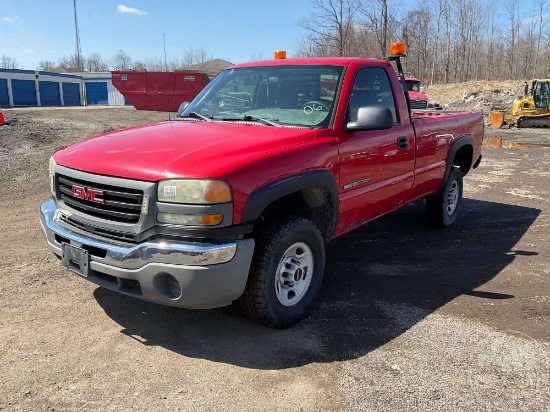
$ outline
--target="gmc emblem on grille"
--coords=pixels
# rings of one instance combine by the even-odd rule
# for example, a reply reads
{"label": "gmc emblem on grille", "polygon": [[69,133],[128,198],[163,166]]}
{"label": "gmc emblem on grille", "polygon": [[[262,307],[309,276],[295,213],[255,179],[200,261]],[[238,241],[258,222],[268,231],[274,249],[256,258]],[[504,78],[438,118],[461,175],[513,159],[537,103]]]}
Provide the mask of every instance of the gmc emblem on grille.
{"label": "gmc emblem on grille", "polygon": [[96,197],[103,195],[103,191],[91,189],[87,189],[81,186],[73,185],[72,188],[72,195],[73,197],[89,201],[103,204],[104,200]]}

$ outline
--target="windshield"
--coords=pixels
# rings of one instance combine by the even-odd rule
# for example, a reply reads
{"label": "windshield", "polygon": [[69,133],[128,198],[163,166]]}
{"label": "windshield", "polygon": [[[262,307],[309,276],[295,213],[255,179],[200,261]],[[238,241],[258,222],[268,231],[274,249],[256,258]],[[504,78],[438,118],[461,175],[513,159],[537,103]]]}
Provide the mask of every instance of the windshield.
{"label": "windshield", "polygon": [[550,105],[550,83],[548,82],[538,81],[532,84],[534,84],[532,91],[534,103],[537,109],[547,109]]}
{"label": "windshield", "polygon": [[230,69],[223,72],[212,81],[191,103],[179,117],[196,117],[203,116],[213,120],[239,120],[256,121],[263,119],[268,120],[264,124],[274,123],[281,125],[304,127],[325,127],[329,125],[334,107],[336,93],[343,67],[331,66],[298,66],[255,67],[249,68]]}
{"label": "windshield", "polygon": [[411,91],[420,92],[420,82],[408,80],[406,80],[407,90],[407,91]]}

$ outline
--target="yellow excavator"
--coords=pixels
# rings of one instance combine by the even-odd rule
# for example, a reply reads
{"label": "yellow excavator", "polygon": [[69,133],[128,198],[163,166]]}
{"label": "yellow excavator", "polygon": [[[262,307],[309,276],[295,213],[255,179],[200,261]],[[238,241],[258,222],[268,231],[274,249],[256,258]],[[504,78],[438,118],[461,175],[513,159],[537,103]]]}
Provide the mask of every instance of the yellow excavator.
{"label": "yellow excavator", "polygon": [[489,123],[494,128],[499,128],[507,124],[509,127],[516,126],[520,128],[529,127],[550,127],[550,79],[533,79],[531,82],[531,94],[524,97],[515,98],[511,114],[507,114],[507,111],[495,110],[490,113]]}

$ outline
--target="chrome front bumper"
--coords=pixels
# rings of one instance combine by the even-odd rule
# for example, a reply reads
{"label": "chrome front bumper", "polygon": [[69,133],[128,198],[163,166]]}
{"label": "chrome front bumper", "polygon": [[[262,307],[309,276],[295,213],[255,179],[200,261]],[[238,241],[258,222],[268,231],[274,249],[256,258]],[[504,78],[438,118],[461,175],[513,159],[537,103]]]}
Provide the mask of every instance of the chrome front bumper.
{"label": "chrome front bumper", "polygon": [[[210,308],[229,304],[241,295],[245,287],[255,242],[251,239],[236,240],[220,244],[179,241],[158,241],[146,242],[136,245],[128,245],[95,238],[66,228],[60,225],[57,218],[58,211],[54,201],[50,200],[41,205],[41,226],[49,248],[53,253],[62,258],[65,244],[85,251],[87,271],[74,271],[90,281],[112,290],[143,299],[167,305],[194,308]],[[177,280],[182,293],[178,296],[174,291],[174,279]]]}

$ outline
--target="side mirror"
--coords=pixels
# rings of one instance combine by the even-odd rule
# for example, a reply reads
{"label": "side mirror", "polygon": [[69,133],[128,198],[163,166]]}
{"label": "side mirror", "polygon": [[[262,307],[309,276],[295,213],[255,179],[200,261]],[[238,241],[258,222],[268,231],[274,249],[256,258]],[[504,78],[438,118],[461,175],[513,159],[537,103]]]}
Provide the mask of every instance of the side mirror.
{"label": "side mirror", "polygon": [[177,116],[178,117],[180,117],[184,110],[189,106],[190,102],[186,102],[188,101],[181,103],[181,104],[178,109]]}
{"label": "side mirror", "polygon": [[359,107],[356,120],[348,122],[345,129],[349,131],[370,130],[379,130],[391,128],[394,124],[393,114],[389,108],[380,106],[369,106],[365,107]]}

